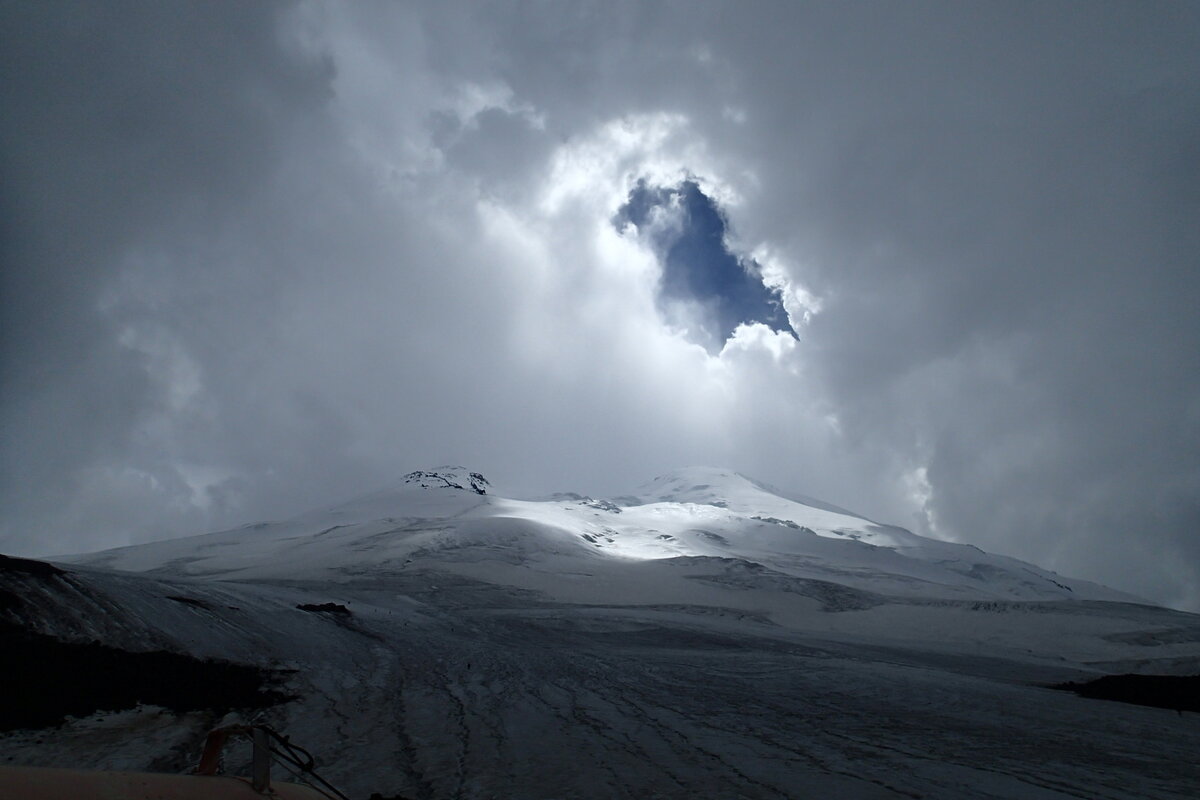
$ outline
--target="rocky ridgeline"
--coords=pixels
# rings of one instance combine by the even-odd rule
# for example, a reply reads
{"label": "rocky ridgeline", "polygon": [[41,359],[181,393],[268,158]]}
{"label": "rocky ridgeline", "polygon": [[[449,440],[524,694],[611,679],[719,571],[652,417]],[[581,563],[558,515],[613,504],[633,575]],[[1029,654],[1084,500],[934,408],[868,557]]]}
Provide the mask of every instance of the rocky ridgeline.
{"label": "rocky ridgeline", "polygon": [[414,484],[426,489],[439,488],[449,488],[473,492],[480,495],[488,494],[486,490],[491,484],[481,473],[469,471],[462,467],[440,467],[433,470],[419,470],[411,472],[404,476],[404,483],[409,484]]}

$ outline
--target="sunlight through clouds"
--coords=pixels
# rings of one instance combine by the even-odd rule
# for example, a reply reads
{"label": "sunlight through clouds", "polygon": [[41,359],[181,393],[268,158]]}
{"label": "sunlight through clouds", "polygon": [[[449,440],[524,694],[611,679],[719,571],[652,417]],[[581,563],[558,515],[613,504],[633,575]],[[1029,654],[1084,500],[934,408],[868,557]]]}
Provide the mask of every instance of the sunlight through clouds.
{"label": "sunlight through clouds", "polygon": [[5,168],[2,426],[6,433],[0,549],[34,555],[191,533],[333,501],[426,464],[467,463],[517,491],[613,492],[684,464],[717,464],[887,520],[920,527],[1168,602],[1200,596],[1197,524],[1200,382],[1194,172],[1200,89],[1195,13],[1064,6],[1021,13],[957,5],[929,15],[904,4],[714,4],[578,3],[518,4],[268,2],[236,4],[9,4],[6,81],[0,82]]}

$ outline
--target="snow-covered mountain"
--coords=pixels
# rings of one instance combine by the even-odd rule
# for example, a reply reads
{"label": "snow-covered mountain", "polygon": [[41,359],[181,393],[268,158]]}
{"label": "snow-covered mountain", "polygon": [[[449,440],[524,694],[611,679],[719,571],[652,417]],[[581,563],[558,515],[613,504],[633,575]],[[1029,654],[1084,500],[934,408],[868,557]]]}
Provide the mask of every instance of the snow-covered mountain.
{"label": "snow-covered mountain", "polygon": [[1073,599],[1145,602],[1088,582],[1065,579],[1028,563],[983,552],[976,547],[933,540],[808,499],[792,499],[733,471],[696,467],[671,472],[614,501],[572,494],[541,501],[514,500],[487,494],[487,478],[458,466],[409,473],[397,487],[279,523],[261,523],[228,531],[65,558],[66,562],[135,572],[228,579],[352,579],[367,575],[382,577],[400,569],[432,565],[481,578],[505,576],[510,585],[542,584],[540,576],[629,568],[632,562],[664,562],[661,567],[711,562],[753,569],[764,580],[824,580],[880,597],[985,600],[1042,600]]}
{"label": "snow-covered mountain", "polygon": [[[498,497],[486,477],[458,466],[412,472],[393,487],[285,521],[59,559],[58,569],[0,569],[0,616],[33,631],[72,641],[98,639],[130,651],[160,649],[292,670],[285,689],[298,698],[261,713],[323,757],[329,776],[362,795],[371,790],[417,797],[684,797],[702,791],[722,797],[1061,797],[1183,797],[1200,786],[1188,749],[1198,743],[1194,724],[1169,711],[1078,698],[1043,686],[1113,672],[1200,673],[1200,619],[967,545],[936,541],[805,497],[791,497],[728,469],[692,468],[671,472],[617,499],[563,493],[540,501]],[[183,758],[210,721],[199,711],[165,715],[143,708],[109,723],[103,749],[88,741],[97,719],[74,720],[56,731],[0,733],[0,747],[28,761],[140,766]]]}

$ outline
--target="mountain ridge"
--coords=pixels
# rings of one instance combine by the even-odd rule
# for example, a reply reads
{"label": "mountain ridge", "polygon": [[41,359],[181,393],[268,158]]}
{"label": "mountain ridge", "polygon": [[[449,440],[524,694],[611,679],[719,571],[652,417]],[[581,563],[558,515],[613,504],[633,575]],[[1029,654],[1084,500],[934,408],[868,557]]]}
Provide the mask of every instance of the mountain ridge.
{"label": "mountain ridge", "polygon": [[[547,500],[517,500],[490,493],[491,482],[479,472],[456,466],[409,472],[397,486],[286,520],[247,527],[59,558],[63,562],[133,571],[215,575],[224,572],[279,578],[328,574],[366,562],[428,559],[435,553],[476,551],[482,561],[504,546],[524,549],[534,561],[569,551],[579,559],[594,554],[641,560],[705,556],[742,558],[800,578],[831,581],[874,592],[885,576],[919,583],[904,587],[890,580],[890,592],[912,597],[924,590],[936,597],[965,596],[987,599],[1062,599],[1070,597],[1127,602],[1146,601],[1081,580],[1067,579],[1017,559],[989,554],[973,546],[935,540],[825,504],[805,502],[778,495],[770,487],[731,470],[695,466],[666,473],[635,489],[625,504],[573,494]],[[306,547],[313,555],[307,559],[296,554]]]}

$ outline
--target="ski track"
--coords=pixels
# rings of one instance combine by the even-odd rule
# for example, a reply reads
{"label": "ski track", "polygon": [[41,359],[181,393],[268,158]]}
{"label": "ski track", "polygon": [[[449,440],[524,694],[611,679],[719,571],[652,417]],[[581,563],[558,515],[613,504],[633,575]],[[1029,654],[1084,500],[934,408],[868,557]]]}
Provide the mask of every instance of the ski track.
{"label": "ski track", "polygon": [[[602,621],[565,632],[560,624],[591,609],[472,610],[468,597],[450,590],[441,609],[425,606],[422,620],[370,612],[374,595],[359,593],[353,625],[287,607],[295,597],[261,596],[258,587],[224,583],[220,597],[251,611],[237,625],[185,607],[190,619],[208,628],[210,650],[222,650],[219,639],[252,643],[262,662],[291,665],[299,670],[287,688],[304,699],[269,711],[266,719],[318,756],[321,773],[355,797],[378,791],[422,798],[487,798],[688,797],[705,792],[719,797],[784,798],[829,790],[846,797],[916,797],[1179,798],[1191,795],[1200,785],[1192,756],[1199,741],[1193,720],[1164,710],[1093,701],[1031,686],[962,673],[932,654],[916,665],[910,653],[892,657],[779,631],[782,639],[705,633],[705,615],[679,614],[677,628],[661,634],[622,629],[622,623],[644,620],[644,610],[606,608]],[[294,596],[327,597],[329,591],[288,587]],[[146,763],[163,759],[164,752],[146,750]],[[92,767],[113,755],[106,748]]]}
{"label": "ski track", "polygon": [[[1130,756],[1114,758],[1110,741],[1088,735],[1090,718],[1110,716],[1146,735],[1172,712],[1086,701],[1036,688],[992,682],[933,669],[833,657],[813,658],[770,652],[683,653],[638,646],[611,652],[582,648],[568,652],[534,645],[529,628],[515,638],[507,621],[492,628],[476,619],[473,642],[432,630],[422,647],[425,656],[404,666],[419,688],[409,688],[395,710],[411,727],[412,705],[422,705],[420,736],[399,737],[387,752],[406,760],[396,768],[398,788],[419,797],[681,797],[706,790],[730,797],[795,797],[795,780],[826,776],[859,788],[863,797],[952,797],[968,788],[978,797],[1183,797],[1199,783],[1187,749],[1197,741],[1194,732],[1163,752],[1163,731],[1148,737],[1153,747],[1119,736]],[[1060,720],[1039,710],[1045,702],[1073,713]],[[337,735],[348,747],[362,744],[348,728]],[[1157,780],[1145,771],[1148,762],[1156,762]],[[351,787],[357,778],[349,773],[339,776]],[[881,671],[871,682],[862,674]]]}

